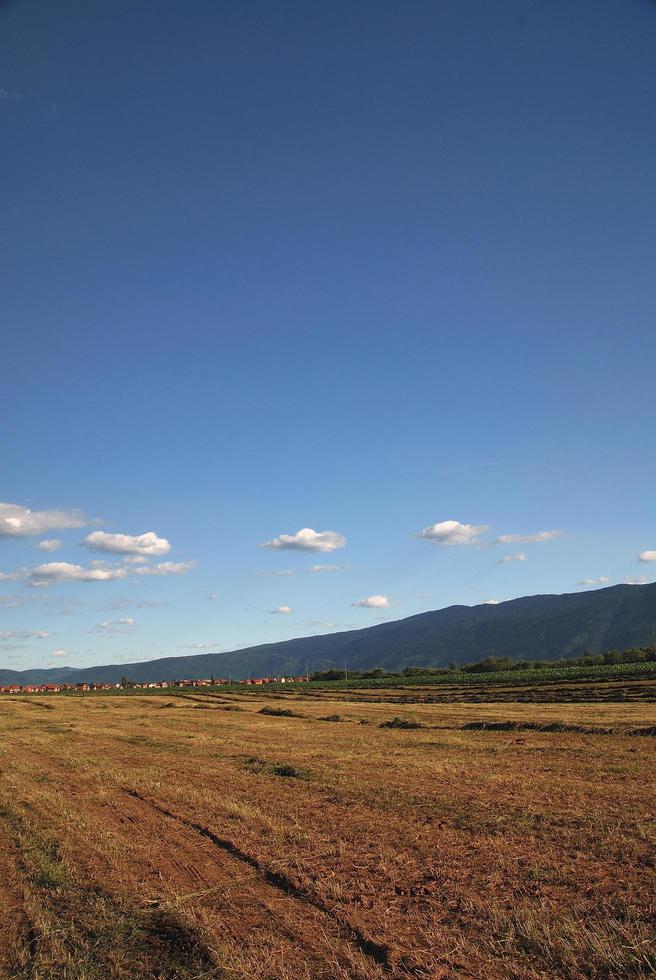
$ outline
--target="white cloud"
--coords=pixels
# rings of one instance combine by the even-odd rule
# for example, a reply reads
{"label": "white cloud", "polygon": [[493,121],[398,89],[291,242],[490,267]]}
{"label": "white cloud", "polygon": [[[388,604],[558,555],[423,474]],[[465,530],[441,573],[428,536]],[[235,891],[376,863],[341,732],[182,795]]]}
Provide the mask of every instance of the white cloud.
{"label": "white cloud", "polygon": [[281,570],[277,571],[273,570],[269,570],[256,573],[261,577],[287,577],[292,576],[295,574],[293,570]]}
{"label": "white cloud", "polygon": [[526,535],[520,534],[509,534],[500,536],[491,543],[493,544],[530,543],[541,542],[554,539],[562,535],[562,530],[548,530]]}
{"label": "white cloud", "polygon": [[478,536],[489,529],[489,525],[476,525],[466,524],[453,520],[446,520],[426,527],[419,533],[418,537],[444,546],[469,545],[478,543]]}
{"label": "white cloud", "polygon": [[44,586],[53,582],[66,581],[81,581],[90,582],[105,581],[125,578],[128,574],[126,569],[110,566],[103,566],[97,563],[92,563],[93,567],[85,568],[79,565],[65,562],[53,562],[40,565],[33,569],[31,574],[32,584],[38,586]]}
{"label": "white cloud", "polygon": [[53,651],[51,654],[52,657],[67,657],[70,655],[67,650],[60,649]]}
{"label": "white cloud", "polygon": [[271,614],[290,614],[294,611],[290,606],[282,605],[270,611]]}
{"label": "white cloud", "polygon": [[648,584],[648,580],[646,576],[627,576],[624,580],[624,584],[633,585],[641,585]]}
{"label": "white cloud", "polygon": [[219,599],[219,594],[217,593],[210,593],[207,597],[207,599],[211,601],[215,601]]}
{"label": "white cloud", "polygon": [[50,633],[38,630],[10,630],[8,631],[0,631],[0,640],[2,641],[14,639],[26,640],[27,639],[42,639],[50,637]]}
{"label": "white cloud", "polygon": [[180,645],[179,649],[196,649],[200,650],[207,649],[216,649],[218,645],[215,643],[203,642],[191,644]]}
{"label": "white cloud", "polygon": [[132,632],[138,627],[136,622],[131,616],[119,619],[107,621],[103,621],[94,625],[89,632],[97,632],[112,635]]}
{"label": "white cloud", "polygon": [[590,586],[601,585],[605,584],[609,582],[609,578],[606,576],[601,576],[597,578],[586,578],[575,583],[580,586]]}
{"label": "white cloud", "polygon": [[177,575],[185,574],[198,565],[196,561],[190,561],[175,563],[169,561],[146,567],[138,567],[134,569],[135,573],[141,575],[152,575],[156,576]]}
{"label": "white cloud", "polygon": [[522,552],[518,552],[516,553],[507,555],[500,559],[496,564],[505,564],[513,562],[522,562],[527,560],[527,556]]}
{"label": "white cloud", "polygon": [[119,533],[107,533],[100,530],[87,535],[83,543],[90,551],[124,555],[132,555],[150,557],[160,557],[168,553],[171,548],[170,542],[166,539],[159,537],[151,531],[136,536]]}
{"label": "white cloud", "polygon": [[44,539],[36,544],[37,549],[48,552],[53,552],[59,548],[63,544],[62,540],[57,538],[51,539]]}
{"label": "white cloud", "polygon": [[306,573],[326,573],[344,571],[348,569],[348,565],[340,564],[316,564],[305,569]]}
{"label": "white cloud", "polygon": [[329,552],[342,548],[346,545],[346,538],[341,534],[331,530],[318,532],[311,528],[303,528],[294,534],[282,534],[270,541],[262,543],[259,547],[284,550],[301,550],[306,551]]}
{"label": "white cloud", "polygon": [[140,555],[127,555],[122,558],[122,562],[127,565],[139,565],[147,563],[147,557]]}
{"label": "white cloud", "polygon": [[23,578],[28,574],[28,570],[24,568],[8,573],[0,572],[0,582],[5,581],[14,581],[19,580]]}
{"label": "white cloud", "polygon": [[483,600],[485,601],[481,604],[490,605],[496,605],[501,603],[501,600],[500,600],[492,598],[491,599]]}
{"label": "white cloud", "polygon": [[656,550],[646,550],[641,552],[638,559],[642,562],[647,562],[656,561]]}
{"label": "white cloud", "polygon": [[389,597],[382,595],[373,595],[366,598],[354,601],[350,604],[354,607],[371,608],[389,608]]}
{"label": "white cloud", "polygon": [[41,534],[51,530],[78,528],[90,523],[79,510],[66,511],[58,509],[39,511],[34,511],[16,504],[0,503],[0,537],[18,537]]}

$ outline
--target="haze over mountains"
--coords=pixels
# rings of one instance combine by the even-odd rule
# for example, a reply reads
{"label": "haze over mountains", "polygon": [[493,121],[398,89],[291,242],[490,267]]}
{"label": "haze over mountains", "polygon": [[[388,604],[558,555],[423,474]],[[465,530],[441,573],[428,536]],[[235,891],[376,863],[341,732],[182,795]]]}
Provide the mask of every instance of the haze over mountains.
{"label": "haze over mountains", "polygon": [[295,639],[229,652],[167,658],[143,662],[74,669],[66,667],[20,671],[0,670],[0,683],[89,682],[118,682],[124,675],[137,682],[205,677],[243,679],[252,676],[296,675],[327,668],[348,666],[353,669],[383,667],[392,670],[412,666],[439,666],[468,663],[493,653],[523,659],[555,659],[582,655],[586,650],[596,652],[646,645],[650,642],[650,626],[656,624],[656,583],[647,585],[620,585],[582,593],[523,597],[494,605],[484,604],[471,607],[457,605],[362,629]]}

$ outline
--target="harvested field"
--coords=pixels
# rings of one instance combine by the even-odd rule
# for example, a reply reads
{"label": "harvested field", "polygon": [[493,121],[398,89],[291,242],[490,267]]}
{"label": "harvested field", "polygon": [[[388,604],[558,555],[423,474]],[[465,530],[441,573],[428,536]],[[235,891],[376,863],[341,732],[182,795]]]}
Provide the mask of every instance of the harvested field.
{"label": "harvested field", "polygon": [[345,697],[354,700],[400,703],[408,702],[444,704],[455,703],[516,703],[543,704],[593,703],[656,702],[656,679],[649,678],[629,681],[546,681],[518,684],[473,684],[407,685],[387,688],[310,690],[303,692],[302,696],[309,699],[316,698],[341,700]]}
{"label": "harvested field", "polygon": [[0,703],[0,920],[0,976],[47,978],[159,977],[278,978],[478,977],[483,978],[618,978],[656,974],[656,815],[654,808],[656,707],[647,698],[621,699],[602,704],[498,702],[480,703],[421,703],[417,688],[402,693],[389,690],[282,695],[49,697],[37,700],[4,698]]}

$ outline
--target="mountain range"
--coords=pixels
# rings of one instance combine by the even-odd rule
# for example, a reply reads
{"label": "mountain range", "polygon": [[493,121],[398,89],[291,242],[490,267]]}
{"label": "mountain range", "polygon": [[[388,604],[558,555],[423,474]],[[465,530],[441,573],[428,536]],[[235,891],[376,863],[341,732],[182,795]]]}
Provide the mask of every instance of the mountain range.
{"label": "mountain range", "polygon": [[411,666],[445,666],[452,662],[462,665],[492,654],[517,658],[553,660],[579,656],[586,651],[600,652],[650,644],[650,627],[656,623],[656,583],[645,585],[619,585],[581,593],[528,596],[496,604],[470,606],[456,605],[361,629],[305,637],[228,652],[165,658],[148,661],[81,668],[60,667],[19,671],[0,669],[0,683],[97,682],[117,683],[123,676],[142,682],[209,677],[240,679],[265,676],[296,675],[332,667],[358,669],[385,668],[392,671]]}

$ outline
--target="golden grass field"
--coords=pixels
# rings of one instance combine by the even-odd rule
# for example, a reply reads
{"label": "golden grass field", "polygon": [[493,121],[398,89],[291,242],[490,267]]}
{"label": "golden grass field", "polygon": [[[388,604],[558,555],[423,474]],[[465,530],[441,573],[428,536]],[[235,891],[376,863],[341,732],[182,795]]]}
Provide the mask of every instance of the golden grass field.
{"label": "golden grass field", "polygon": [[[381,691],[321,697],[242,695],[3,697],[0,703],[0,976],[44,978],[178,977],[191,978],[450,978],[621,978],[656,974],[655,737],[631,731],[656,725],[654,702],[591,704],[463,704],[387,703]],[[610,727],[612,733],[463,730],[471,722],[508,720]],[[379,724],[398,715],[422,723],[420,730],[382,729]],[[262,706],[292,709],[300,718],[259,714]],[[341,721],[320,720],[338,712]]]}

